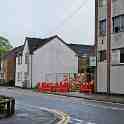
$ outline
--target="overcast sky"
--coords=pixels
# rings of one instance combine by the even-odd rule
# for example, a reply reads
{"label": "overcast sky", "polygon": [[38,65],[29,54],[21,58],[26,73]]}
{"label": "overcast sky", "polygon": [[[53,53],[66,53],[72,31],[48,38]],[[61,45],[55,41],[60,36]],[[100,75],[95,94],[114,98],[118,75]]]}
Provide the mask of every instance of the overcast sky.
{"label": "overcast sky", "polygon": [[25,36],[38,37],[42,38],[43,37],[48,37],[52,35],[59,34],[63,40],[64,40],[69,43],[94,44],[94,1],[96,0],[0,0],[0,35],[5,37],[9,39],[11,41],[12,45],[17,46],[23,44]]}

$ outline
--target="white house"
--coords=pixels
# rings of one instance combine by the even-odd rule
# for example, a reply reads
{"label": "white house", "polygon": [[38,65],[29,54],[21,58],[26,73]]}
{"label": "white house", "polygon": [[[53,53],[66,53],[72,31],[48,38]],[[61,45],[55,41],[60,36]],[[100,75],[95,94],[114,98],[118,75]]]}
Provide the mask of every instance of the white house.
{"label": "white house", "polygon": [[[124,0],[112,0],[112,27],[111,32],[112,30],[111,37],[111,54],[110,79],[110,87],[108,87],[110,91],[110,93],[119,94],[124,94],[124,81],[123,83],[124,77],[124,8]],[[97,88],[97,92],[103,92],[107,93],[107,62],[106,57],[107,43],[106,30],[107,24],[106,20],[107,16],[107,0],[99,0],[98,19],[99,20],[98,25],[98,32],[97,37],[98,35],[97,52]]]}
{"label": "white house", "polygon": [[45,80],[45,74],[50,73],[65,73],[72,72],[72,69],[76,74],[78,71],[78,57],[75,51],[68,46],[62,39],[57,36],[55,36],[48,38],[44,39],[34,38],[26,38],[25,41],[24,45],[23,50],[18,53],[16,59],[16,81],[15,85],[19,87],[24,87],[30,88],[36,86],[37,83],[42,80]]}

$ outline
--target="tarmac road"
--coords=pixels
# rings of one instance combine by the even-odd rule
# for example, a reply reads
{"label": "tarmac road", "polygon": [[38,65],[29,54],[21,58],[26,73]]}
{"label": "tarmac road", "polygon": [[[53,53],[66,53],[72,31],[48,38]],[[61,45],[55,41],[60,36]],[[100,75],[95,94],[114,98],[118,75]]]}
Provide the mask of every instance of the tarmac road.
{"label": "tarmac road", "polygon": [[[81,99],[77,98],[73,98],[64,96],[59,96],[47,94],[45,94],[34,92],[30,90],[25,90],[17,88],[12,88],[8,89],[3,87],[0,87],[0,92],[1,96],[3,94],[5,95],[14,96],[16,100],[16,105],[23,106],[24,108],[28,108],[33,110],[34,111],[39,111],[40,109],[40,107],[45,107],[47,108],[59,110],[67,113],[70,117],[70,124],[124,124],[124,105],[119,104],[105,103],[101,102],[97,102]],[[2,123],[0,123],[0,124],[4,124]],[[31,124],[33,123],[28,123]],[[28,116],[27,114],[26,116]]]}

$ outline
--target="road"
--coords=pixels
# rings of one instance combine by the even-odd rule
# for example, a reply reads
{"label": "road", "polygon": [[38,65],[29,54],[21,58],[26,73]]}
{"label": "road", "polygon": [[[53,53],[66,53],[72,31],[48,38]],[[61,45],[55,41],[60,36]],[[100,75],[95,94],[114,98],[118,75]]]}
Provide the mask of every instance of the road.
{"label": "road", "polygon": [[21,105],[26,108],[30,108],[37,109],[41,107],[46,107],[46,108],[59,110],[67,113],[70,117],[70,124],[124,124],[124,105],[118,104],[106,103],[91,101],[86,100],[77,98],[73,98],[64,96],[59,96],[47,94],[45,94],[34,92],[30,90],[24,90],[16,88],[7,89],[7,88],[0,87],[0,94],[8,95],[10,96],[14,96],[16,100],[16,105]]}

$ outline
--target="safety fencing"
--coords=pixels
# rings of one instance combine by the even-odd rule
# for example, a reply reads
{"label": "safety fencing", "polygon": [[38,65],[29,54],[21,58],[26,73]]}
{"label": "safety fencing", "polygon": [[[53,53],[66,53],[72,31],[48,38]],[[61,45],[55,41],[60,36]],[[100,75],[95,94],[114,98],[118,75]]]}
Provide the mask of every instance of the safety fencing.
{"label": "safety fencing", "polygon": [[2,119],[6,117],[12,116],[15,112],[15,99],[11,97],[1,96],[0,97],[0,119]]}
{"label": "safety fencing", "polygon": [[[46,79],[46,81],[42,81],[38,82],[37,87],[39,92],[65,92],[63,93],[68,92],[77,91],[87,93],[93,93],[94,91],[94,81],[92,79],[90,80],[87,79],[87,75],[85,74],[68,73],[67,73],[59,73],[55,74],[47,74]],[[53,78],[50,78],[51,77]]]}

